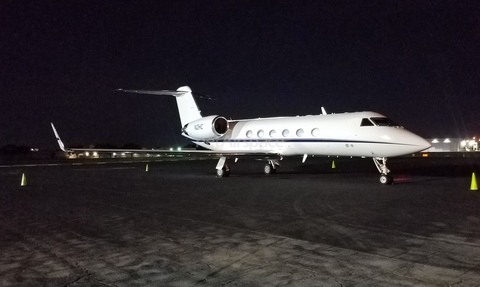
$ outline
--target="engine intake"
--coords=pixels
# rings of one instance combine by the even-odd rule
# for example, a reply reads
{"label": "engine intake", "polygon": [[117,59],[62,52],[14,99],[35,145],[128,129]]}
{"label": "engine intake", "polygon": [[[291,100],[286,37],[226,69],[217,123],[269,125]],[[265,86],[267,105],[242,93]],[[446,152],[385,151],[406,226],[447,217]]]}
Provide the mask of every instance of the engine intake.
{"label": "engine intake", "polygon": [[194,121],[187,124],[183,127],[182,132],[184,135],[192,139],[203,140],[213,140],[219,138],[225,134],[226,134],[229,128],[229,124],[227,120],[221,116],[213,115],[211,116],[205,117]]}

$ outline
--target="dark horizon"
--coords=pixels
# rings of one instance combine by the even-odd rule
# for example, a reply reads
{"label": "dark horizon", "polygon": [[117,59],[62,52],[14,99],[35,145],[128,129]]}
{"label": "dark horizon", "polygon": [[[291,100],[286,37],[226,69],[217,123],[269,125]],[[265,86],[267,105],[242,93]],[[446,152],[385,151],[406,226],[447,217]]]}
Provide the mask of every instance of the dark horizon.
{"label": "dark horizon", "polygon": [[480,88],[480,3],[473,1],[335,1],[331,2],[299,1],[294,3],[274,1],[210,1],[143,2],[139,3],[90,1],[53,4],[42,2],[19,3],[9,0],[2,4],[0,56],[0,145],[13,144],[55,149],[56,142],[49,124],[53,121],[66,145],[105,143],[120,145],[131,142],[147,147],[183,145],[189,142],[180,135],[180,123],[174,98],[117,93],[114,89],[175,89],[184,85],[190,86],[193,91],[215,97],[216,101],[196,100],[204,116],[216,114],[235,119],[277,116],[320,114],[322,105],[329,112],[373,111],[381,113],[425,138],[480,136],[480,115],[476,98]]}

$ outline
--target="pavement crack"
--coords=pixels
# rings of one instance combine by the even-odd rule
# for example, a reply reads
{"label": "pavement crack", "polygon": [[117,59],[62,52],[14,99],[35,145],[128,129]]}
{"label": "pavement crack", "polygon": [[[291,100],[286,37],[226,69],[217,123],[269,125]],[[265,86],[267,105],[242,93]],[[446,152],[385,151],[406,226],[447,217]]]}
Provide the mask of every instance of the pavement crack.
{"label": "pavement crack", "polygon": [[219,273],[229,268],[234,265],[234,264],[242,261],[249,256],[250,256],[267,247],[277,244],[280,241],[285,239],[281,238],[280,238],[270,243],[262,246],[259,248],[242,256],[231,262],[225,266],[218,269],[210,273],[203,279],[197,281],[197,284],[204,283],[208,280],[207,279],[215,276]]}
{"label": "pavement crack", "polygon": [[224,283],[223,282],[221,286],[223,287],[229,285],[233,282],[235,282],[235,280],[230,280],[228,281]]}
{"label": "pavement crack", "polygon": [[86,277],[89,277],[91,274],[88,273],[81,276],[78,276],[77,278],[70,282],[68,282],[64,285],[63,286],[63,287],[67,287],[77,282]]}
{"label": "pavement crack", "polygon": [[459,284],[463,283],[463,280],[459,279],[457,282],[451,283],[448,284],[449,287],[452,287]]}

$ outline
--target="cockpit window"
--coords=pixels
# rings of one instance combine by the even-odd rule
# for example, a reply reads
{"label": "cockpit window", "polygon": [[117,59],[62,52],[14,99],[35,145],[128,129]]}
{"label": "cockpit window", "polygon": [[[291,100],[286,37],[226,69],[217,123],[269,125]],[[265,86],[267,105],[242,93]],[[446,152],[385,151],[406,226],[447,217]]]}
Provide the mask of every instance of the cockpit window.
{"label": "cockpit window", "polygon": [[361,122],[361,126],[374,126],[374,124],[367,118],[363,118]]}
{"label": "cockpit window", "polygon": [[374,123],[377,126],[386,126],[397,127],[400,126],[391,120],[387,118],[381,117],[373,117],[375,118],[370,118]]}

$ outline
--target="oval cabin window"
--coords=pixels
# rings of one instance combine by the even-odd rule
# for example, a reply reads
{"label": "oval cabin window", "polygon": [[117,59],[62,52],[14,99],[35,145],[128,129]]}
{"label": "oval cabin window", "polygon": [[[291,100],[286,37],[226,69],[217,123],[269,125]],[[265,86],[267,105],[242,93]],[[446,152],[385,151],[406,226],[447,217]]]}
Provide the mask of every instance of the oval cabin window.
{"label": "oval cabin window", "polygon": [[304,130],[303,129],[299,129],[296,131],[296,135],[299,137],[302,137],[304,133]]}
{"label": "oval cabin window", "polygon": [[286,129],[285,130],[284,129],[282,133],[283,137],[287,137],[289,135],[289,131],[290,130]]}
{"label": "oval cabin window", "polygon": [[263,130],[259,130],[257,133],[257,135],[260,139],[261,138],[264,136],[264,131]]}
{"label": "oval cabin window", "polygon": [[318,128],[314,128],[311,133],[313,137],[314,136],[315,137],[319,137],[320,135],[320,130]]}
{"label": "oval cabin window", "polygon": [[246,134],[247,138],[251,138],[252,134],[252,131],[250,130],[248,130]]}
{"label": "oval cabin window", "polygon": [[276,131],[275,130],[271,130],[269,133],[270,138],[271,137],[274,137],[276,133]]}

